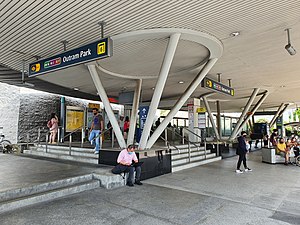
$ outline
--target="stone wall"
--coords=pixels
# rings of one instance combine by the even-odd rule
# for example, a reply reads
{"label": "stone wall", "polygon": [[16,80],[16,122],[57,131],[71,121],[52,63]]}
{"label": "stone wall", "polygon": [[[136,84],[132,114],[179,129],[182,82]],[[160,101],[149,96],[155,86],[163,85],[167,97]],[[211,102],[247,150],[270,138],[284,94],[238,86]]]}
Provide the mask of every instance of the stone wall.
{"label": "stone wall", "polygon": [[46,134],[48,131],[47,122],[50,118],[50,113],[55,112],[59,118],[60,112],[60,96],[52,94],[43,92],[36,92],[34,91],[24,92],[23,93],[21,89],[20,98],[20,108],[19,115],[18,132],[18,142],[27,142],[27,135],[29,135],[29,141],[32,142],[38,139],[38,130],[40,127],[41,133],[41,139],[43,142],[46,138]]}
{"label": "stone wall", "polygon": [[0,133],[4,133],[6,139],[10,140],[13,144],[17,142],[19,111],[20,103],[20,89],[17,87],[1,83],[0,84],[0,127],[4,127],[0,131]]}

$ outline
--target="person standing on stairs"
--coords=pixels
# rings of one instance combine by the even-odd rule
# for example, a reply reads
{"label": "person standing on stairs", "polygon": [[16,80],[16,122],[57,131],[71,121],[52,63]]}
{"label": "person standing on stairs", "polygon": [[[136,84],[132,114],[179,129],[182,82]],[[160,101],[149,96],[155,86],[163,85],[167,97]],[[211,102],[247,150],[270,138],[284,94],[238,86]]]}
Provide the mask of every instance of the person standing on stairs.
{"label": "person standing on stairs", "polygon": [[100,138],[101,134],[103,131],[104,124],[103,119],[103,118],[99,113],[97,108],[93,108],[93,118],[90,130],[89,140],[93,146],[94,144],[95,146],[95,154],[99,154],[99,151],[101,147]]}

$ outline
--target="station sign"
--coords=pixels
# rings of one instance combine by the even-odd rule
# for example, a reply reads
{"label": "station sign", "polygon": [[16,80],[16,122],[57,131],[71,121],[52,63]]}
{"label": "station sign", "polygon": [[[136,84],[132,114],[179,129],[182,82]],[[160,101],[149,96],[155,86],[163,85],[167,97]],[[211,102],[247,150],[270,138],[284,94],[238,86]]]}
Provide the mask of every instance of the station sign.
{"label": "station sign", "polygon": [[105,38],[100,40],[80,47],[69,51],[64,52],[55,56],[32,63],[29,64],[29,77],[31,77],[51,72],[62,69],[79,64],[85,63],[91,61],[108,57],[112,56],[112,43],[113,43],[111,38]]}
{"label": "station sign", "polygon": [[220,83],[208,78],[204,78],[201,84],[202,87],[224,94],[232,96],[234,96],[234,89],[221,83]]}

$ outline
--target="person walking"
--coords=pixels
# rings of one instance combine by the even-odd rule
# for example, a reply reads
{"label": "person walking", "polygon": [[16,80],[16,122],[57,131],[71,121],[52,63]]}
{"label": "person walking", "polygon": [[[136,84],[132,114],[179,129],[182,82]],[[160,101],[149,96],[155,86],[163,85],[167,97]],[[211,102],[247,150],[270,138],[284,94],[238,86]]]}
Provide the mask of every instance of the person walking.
{"label": "person walking", "polygon": [[99,151],[101,147],[100,138],[101,133],[102,133],[104,125],[102,116],[99,113],[97,108],[93,108],[93,118],[90,130],[89,140],[91,143],[91,145],[95,145],[95,154],[99,154]]}
{"label": "person walking", "polygon": [[249,172],[252,171],[248,166],[247,168],[246,155],[248,153],[247,144],[246,138],[247,134],[245,131],[242,131],[241,134],[242,135],[238,137],[238,142],[237,153],[239,156],[239,158],[237,164],[236,173],[243,173],[243,170],[240,169],[241,163],[242,161],[244,166],[245,172]]}
{"label": "person walking", "polygon": [[130,124],[129,117],[128,116],[125,117],[124,126],[124,138],[126,142],[127,140],[129,129]]}
{"label": "person walking", "polygon": [[56,141],[55,141],[58,130],[58,118],[56,114],[55,113],[51,113],[50,118],[50,119],[47,124],[47,126],[49,129],[50,134],[49,139],[49,144],[56,144]]}

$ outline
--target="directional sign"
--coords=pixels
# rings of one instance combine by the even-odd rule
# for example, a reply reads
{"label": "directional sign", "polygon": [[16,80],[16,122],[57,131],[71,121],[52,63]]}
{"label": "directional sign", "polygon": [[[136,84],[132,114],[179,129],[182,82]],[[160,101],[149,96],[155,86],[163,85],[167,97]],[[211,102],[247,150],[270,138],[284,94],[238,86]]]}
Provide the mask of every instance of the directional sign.
{"label": "directional sign", "polygon": [[224,94],[232,96],[234,96],[234,89],[225,85],[215,81],[208,78],[204,78],[201,85],[202,87]]}
{"label": "directional sign", "polygon": [[55,71],[61,69],[80,64],[95,60],[112,56],[112,42],[111,38],[105,38],[100,40],[86,45],[66,52],[60,54],[52,57],[35,62],[29,65],[29,77],[31,77]]}

